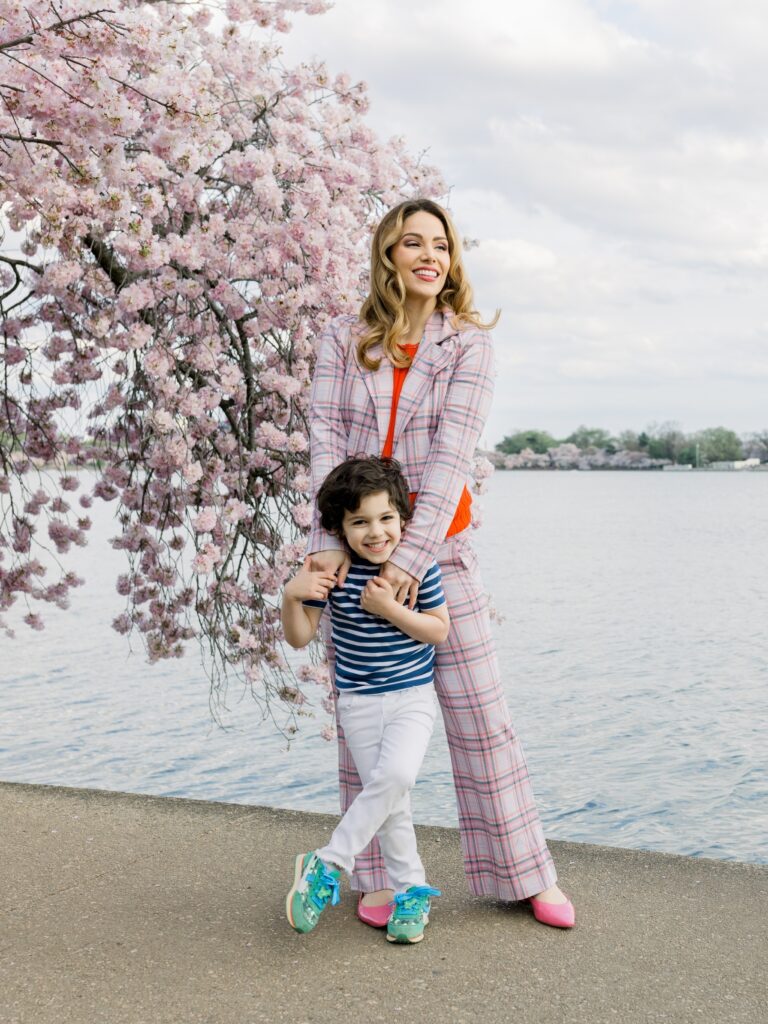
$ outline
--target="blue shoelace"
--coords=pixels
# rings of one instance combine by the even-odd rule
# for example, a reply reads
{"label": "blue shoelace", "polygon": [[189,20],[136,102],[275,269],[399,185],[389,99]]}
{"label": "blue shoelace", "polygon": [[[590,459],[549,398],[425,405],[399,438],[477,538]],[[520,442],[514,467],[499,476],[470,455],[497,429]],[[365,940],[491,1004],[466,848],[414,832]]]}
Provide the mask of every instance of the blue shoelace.
{"label": "blue shoelace", "polygon": [[332,907],[340,902],[339,879],[330,873],[322,862],[319,862],[318,870],[307,876],[307,880],[310,884],[308,898],[318,910],[322,910],[330,898]]}
{"label": "blue shoelace", "polygon": [[406,892],[395,894],[393,902],[394,908],[393,917],[404,918],[417,917],[428,910],[430,897],[442,895],[441,891],[426,885],[425,886],[413,887]]}

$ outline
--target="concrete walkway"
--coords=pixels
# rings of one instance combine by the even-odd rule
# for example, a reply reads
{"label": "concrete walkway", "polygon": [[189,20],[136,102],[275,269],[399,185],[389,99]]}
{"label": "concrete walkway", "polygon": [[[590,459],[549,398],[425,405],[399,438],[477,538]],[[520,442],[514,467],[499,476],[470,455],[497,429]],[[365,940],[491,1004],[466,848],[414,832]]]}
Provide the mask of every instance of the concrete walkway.
{"label": "concrete walkway", "polygon": [[284,917],[284,894],[291,882],[293,855],[323,843],[335,818],[264,808],[15,784],[0,784],[0,1021],[4,1024],[239,1024],[266,1022],[442,1024],[604,1024],[760,1023],[767,1020],[768,868],[560,842],[551,844],[563,885],[577,905],[578,926],[568,933],[537,924],[526,905],[508,905],[471,898],[464,884],[457,832],[428,826],[417,830],[430,880],[443,890],[424,941],[418,946],[394,946],[355,919],[349,890],[308,937],[293,933]]}

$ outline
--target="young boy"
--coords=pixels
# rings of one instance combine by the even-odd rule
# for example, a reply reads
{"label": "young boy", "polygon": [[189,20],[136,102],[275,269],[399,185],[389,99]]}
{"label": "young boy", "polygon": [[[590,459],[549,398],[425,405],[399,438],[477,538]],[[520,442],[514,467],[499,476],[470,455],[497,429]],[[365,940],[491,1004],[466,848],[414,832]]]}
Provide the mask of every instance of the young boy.
{"label": "young boy", "polygon": [[432,732],[437,709],[433,683],[434,645],[445,639],[450,625],[437,564],[433,563],[421,583],[415,609],[397,603],[390,585],[376,574],[395,551],[411,512],[407,487],[397,461],[375,457],[350,458],[330,472],[316,496],[323,527],[345,540],[352,560],[343,588],[336,587],[334,576],[302,569],[285,587],[281,621],[287,642],[296,649],[307,645],[315,634],[326,602],[330,604],[337,692],[337,717],[363,786],[324,848],[296,857],[294,883],[286,899],[287,919],[298,932],[312,931],[327,903],[337,904],[340,869],[352,873],[355,858],[377,834],[395,898],[386,931],[389,942],[420,942],[428,918],[430,897],[441,893],[427,886],[411,817],[410,796]]}

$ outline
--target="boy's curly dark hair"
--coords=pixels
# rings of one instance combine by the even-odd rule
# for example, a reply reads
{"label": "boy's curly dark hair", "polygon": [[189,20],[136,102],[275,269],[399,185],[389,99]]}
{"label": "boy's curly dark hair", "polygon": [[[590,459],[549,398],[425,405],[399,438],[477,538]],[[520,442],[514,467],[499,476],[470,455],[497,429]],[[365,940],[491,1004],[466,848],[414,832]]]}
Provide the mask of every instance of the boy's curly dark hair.
{"label": "boy's curly dark hair", "polygon": [[344,512],[356,512],[365,497],[383,491],[389,495],[392,504],[405,522],[412,517],[408,488],[399,463],[394,459],[375,456],[355,456],[347,459],[332,470],[325,479],[317,494],[317,504],[324,529],[341,537]]}

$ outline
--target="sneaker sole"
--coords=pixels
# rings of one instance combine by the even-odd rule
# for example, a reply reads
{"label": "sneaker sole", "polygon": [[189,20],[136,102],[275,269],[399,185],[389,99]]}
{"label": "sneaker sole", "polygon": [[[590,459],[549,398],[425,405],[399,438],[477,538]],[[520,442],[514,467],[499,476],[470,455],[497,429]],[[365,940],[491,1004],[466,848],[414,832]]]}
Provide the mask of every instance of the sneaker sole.
{"label": "sneaker sole", "polygon": [[392,943],[401,944],[414,944],[420,942],[424,937],[423,933],[412,938],[404,937],[400,938],[387,934],[387,941]]}
{"label": "sneaker sole", "polygon": [[[399,938],[395,936],[391,936],[388,932],[386,937],[389,942],[400,944],[414,944],[420,942],[425,937],[423,932],[419,935],[412,938],[405,937]],[[425,929],[429,923],[429,918],[428,916],[424,922]]]}
{"label": "sneaker sole", "polygon": [[292,899],[298,888],[303,871],[303,865],[306,854],[299,854],[296,858],[295,865],[294,882],[286,897],[286,916],[291,927],[300,932],[295,923],[292,914]]}

